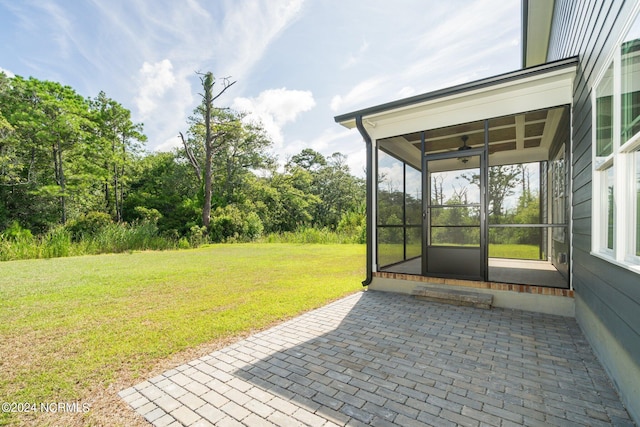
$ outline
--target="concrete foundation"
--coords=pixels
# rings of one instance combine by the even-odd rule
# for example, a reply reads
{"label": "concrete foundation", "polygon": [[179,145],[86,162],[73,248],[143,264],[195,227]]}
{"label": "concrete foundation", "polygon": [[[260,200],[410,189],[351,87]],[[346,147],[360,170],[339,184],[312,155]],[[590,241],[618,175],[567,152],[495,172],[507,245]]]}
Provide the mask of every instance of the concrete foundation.
{"label": "concrete foundation", "polygon": [[[523,310],[563,316],[568,317],[575,317],[575,302],[573,297],[535,293],[517,292],[509,290],[485,289],[473,286],[469,288],[474,292],[490,294],[493,296],[493,306],[502,308]],[[372,290],[401,293],[410,295],[417,286],[426,286],[441,287],[441,284],[433,284],[401,279],[374,277],[369,287]],[[466,287],[462,285],[450,285],[454,289],[464,290]]]}

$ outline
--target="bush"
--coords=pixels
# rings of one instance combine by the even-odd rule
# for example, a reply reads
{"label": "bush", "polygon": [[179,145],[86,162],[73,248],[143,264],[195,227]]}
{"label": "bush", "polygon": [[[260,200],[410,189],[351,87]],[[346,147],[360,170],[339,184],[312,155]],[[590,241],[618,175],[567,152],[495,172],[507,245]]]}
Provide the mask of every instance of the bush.
{"label": "bush", "polygon": [[194,225],[190,227],[189,235],[189,239],[188,241],[185,239],[187,247],[198,247],[206,242],[206,227],[202,226]]}
{"label": "bush", "polygon": [[109,214],[102,212],[93,211],[81,215],[73,220],[69,221],[65,227],[69,232],[73,241],[77,242],[86,237],[94,236],[105,227],[113,223],[113,222]]}
{"label": "bush", "polygon": [[364,212],[348,211],[343,214],[336,228],[337,233],[344,234],[353,238],[356,243],[366,243],[366,216]]}
{"label": "bush", "polygon": [[[9,239],[4,233],[0,233],[0,261],[26,259],[48,258],[107,253],[117,253],[136,250],[162,250],[191,247],[186,238],[179,242],[176,238],[159,237],[157,225],[147,222],[131,225],[124,223],[118,224],[111,222],[101,227],[73,228],[79,238],[75,242],[68,226],[59,226],[51,229],[43,235],[35,238],[29,233],[17,233],[13,230]],[[78,222],[84,225],[91,224],[91,220]],[[94,224],[100,222],[95,220]],[[79,223],[74,223],[74,227]],[[81,228],[85,231],[80,232]]]}
{"label": "bush", "polygon": [[219,242],[244,241],[250,241],[260,237],[263,231],[264,227],[262,222],[258,215],[254,212],[245,213],[235,205],[228,205],[223,208],[216,208],[212,216],[209,231],[212,241]]}
{"label": "bush", "polygon": [[183,237],[179,239],[177,247],[179,248],[177,249],[187,249],[191,248],[191,246],[189,240],[185,237]]}
{"label": "bush", "polygon": [[159,220],[162,218],[162,215],[157,209],[153,208],[150,209],[142,206],[138,206],[134,208],[134,212],[137,219],[142,222],[147,222],[152,224],[157,225]]}
{"label": "bush", "polygon": [[16,241],[28,241],[33,239],[33,235],[29,229],[23,228],[20,225],[17,221],[13,221],[9,227],[2,232],[2,237],[7,240]]}
{"label": "bush", "polygon": [[257,213],[253,212],[249,212],[249,213],[246,217],[246,225],[247,223],[246,235],[249,240],[254,240],[260,237],[264,230],[264,226],[260,218]]}

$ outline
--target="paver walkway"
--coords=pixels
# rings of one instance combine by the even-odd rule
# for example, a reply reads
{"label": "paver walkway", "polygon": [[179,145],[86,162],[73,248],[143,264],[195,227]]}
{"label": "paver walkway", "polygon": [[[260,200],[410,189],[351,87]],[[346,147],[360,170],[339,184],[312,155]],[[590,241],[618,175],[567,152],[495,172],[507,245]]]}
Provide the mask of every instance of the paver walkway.
{"label": "paver walkway", "polygon": [[370,425],[379,426],[504,426],[519,425],[542,426],[633,426],[632,422],[574,319],[526,312],[498,309],[486,310],[419,301],[407,296],[369,291],[350,296],[255,335],[123,391],[119,394],[135,410],[156,426],[296,426]]}

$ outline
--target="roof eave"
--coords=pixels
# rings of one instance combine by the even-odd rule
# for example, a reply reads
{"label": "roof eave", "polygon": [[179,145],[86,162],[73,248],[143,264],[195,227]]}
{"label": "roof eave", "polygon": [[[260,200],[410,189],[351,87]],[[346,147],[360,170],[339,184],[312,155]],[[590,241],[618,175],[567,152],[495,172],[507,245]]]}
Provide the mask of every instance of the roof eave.
{"label": "roof eave", "polygon": [[350,129],[355,127],[355,121],[357,117],[365,118],[369,116],[409,107],[426,102],[455,95],[509,82],[529,76],[533,76],[567,68],[576,67],[578,63],[578,56],[564,59],[490,77],[472,82],[462,84],[443,89],[414,96],[336,116],[333,118],[336,122]]}
{"label": "roof eave", "polygon": [[541,64],[547,62],[549,44],[555,4],[555,0],[522,0],[522,66],[525,68]]}

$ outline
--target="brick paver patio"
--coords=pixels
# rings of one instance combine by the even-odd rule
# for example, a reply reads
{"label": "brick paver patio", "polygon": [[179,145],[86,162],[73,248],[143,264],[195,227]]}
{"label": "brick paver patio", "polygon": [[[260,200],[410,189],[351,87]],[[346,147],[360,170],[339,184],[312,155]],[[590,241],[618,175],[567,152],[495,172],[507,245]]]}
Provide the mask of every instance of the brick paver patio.
{"label": "brick paver patio", "polygon": [[565,426],[633,426],[632,422],[574,319],[526,312],[498,309],[486,310],[419,301],[408,296],[375,292],[363,292],[345,298],[262,332],[123,391],[119,394],[131,407],[155,426],[345,426],[371,425],[378,426]]}

